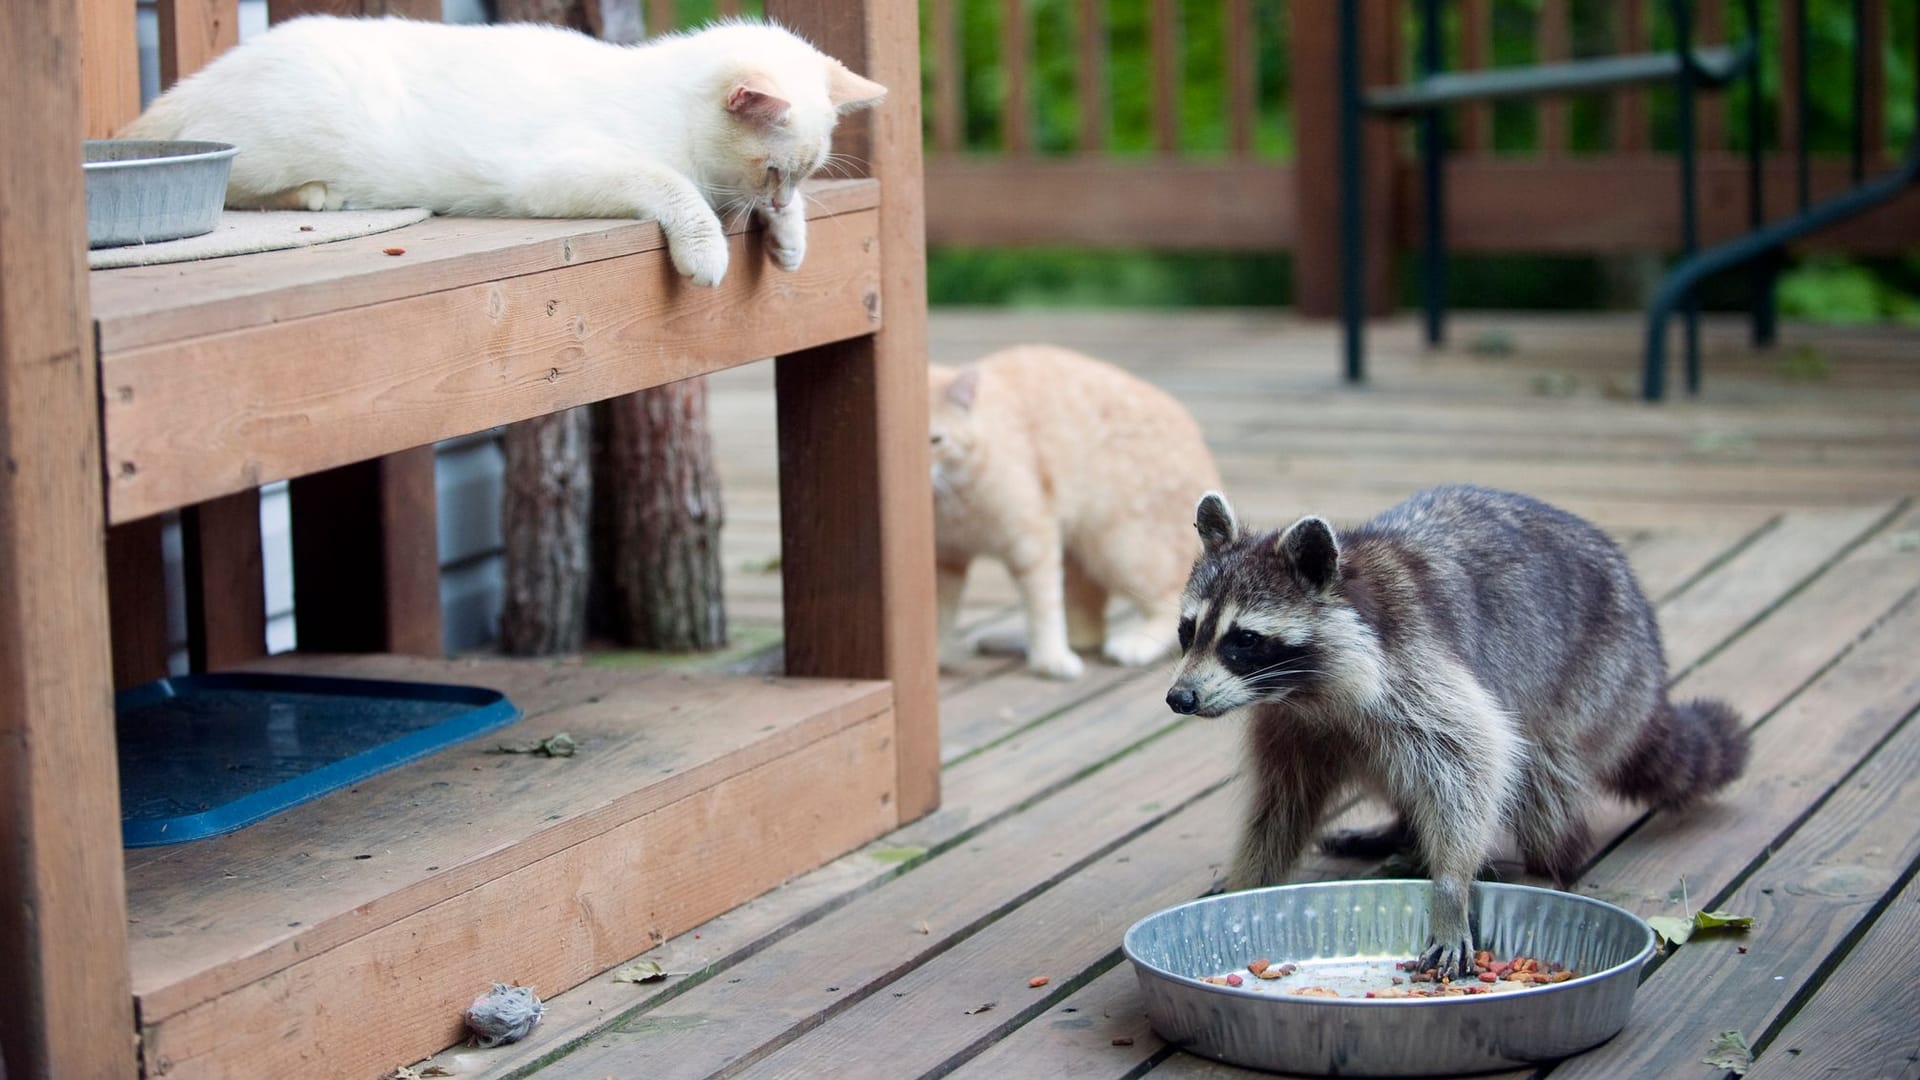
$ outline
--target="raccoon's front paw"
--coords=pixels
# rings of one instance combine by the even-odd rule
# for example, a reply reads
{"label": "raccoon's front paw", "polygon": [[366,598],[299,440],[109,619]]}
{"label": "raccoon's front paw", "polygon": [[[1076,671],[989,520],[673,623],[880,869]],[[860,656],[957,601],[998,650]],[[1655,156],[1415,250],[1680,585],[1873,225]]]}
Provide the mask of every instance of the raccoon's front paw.
{"label": "raccoon's front paw", "polygon": [[1433,939],[1417,961],[1419,971],[1437,969],[1440,976],[1457,980],[1468,979],[1474,976],[1473,963],[1474,950],[1470,938],[1462,937],[1449,940]]}
{"label": "raccoon's front paw", "polygon": [[800,204],[795,202],[782,209],[765,213],[767,251],[770,259],[784,270],[795,271],[801,266],[806,250],[806,220]]}
{"label": "raccoon's front paw", "polygon": [[1175,642],[1144,628],[1134,628],[1108,637],[1101,654],[1109,661],[1120,666],[1135,667],[1150,664],[1160,659],[1170,651]]}
{"label": "raccoon's front paw", "polygon": [[711,230],[703,228],[688,235],[669,238],[670,255],[677,270],[697,285],[706,287],[717,286],[725,276],[729,263],[729,255],[725,235],[718,230],[717,221]]}
{"label": "raccoon's front paw", "polygon": [[1084,661],[1069,649],[1037,651],[1029,654],[1027,664],[1029,670],[1044,677],[1063,680],[1074,680],[1080,678],[1084,672]]}

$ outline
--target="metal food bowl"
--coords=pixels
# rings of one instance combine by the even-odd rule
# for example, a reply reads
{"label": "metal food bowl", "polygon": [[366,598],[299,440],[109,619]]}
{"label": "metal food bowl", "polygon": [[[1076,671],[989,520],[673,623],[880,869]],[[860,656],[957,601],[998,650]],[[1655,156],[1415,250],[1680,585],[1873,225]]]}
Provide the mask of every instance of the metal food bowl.
{"label": "metal food bowl", "polygon": [[1228,1063],[1271,1071],[1337,1076],[1427,1076],[1489,1071],[1562,1058],[1603,1043],[1626,1026],[1642,966],[1654,951],[1654,934],[1645,921],[1620,908],[1591,898],[1528,886],[1475,882],[1471,916],[1476,946],[1502,958],[1524,955],[1570,967],[1580,977],[1548,986],[1463,997],[1374,999],[1286,996],[1250,977],[1238,988],[1201,981],[1238,970],[1257,958],[1299,964],[1303,973],[1375,967],[1383,983],[1394,962],[1415,958],[1428,942],[1428,881],[1370,880],[1289,885],[1208,897],[1147,916],[1126,931],[1122,950],[1134,965],[1153,1028],[1170,1044]]}
{"label": "metal food bowl", "polygon": [[91,248],[111,247],[184,238],[212,232],[219,222],[235,147],[224,143],[195,141],[87,140],[84,167],[88,214],[88,239]]}

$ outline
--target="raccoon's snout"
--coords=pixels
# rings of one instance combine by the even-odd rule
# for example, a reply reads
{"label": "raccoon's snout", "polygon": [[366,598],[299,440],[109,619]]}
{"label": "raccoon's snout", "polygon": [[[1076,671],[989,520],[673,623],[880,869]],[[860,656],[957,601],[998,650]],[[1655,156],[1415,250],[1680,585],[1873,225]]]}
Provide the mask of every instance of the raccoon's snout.
{"label": "raccoon's snout", "polygon": [[1191,715],[1196,712],[1199,702],[1198,695],[1192,690],[1181,686],[1177,686],[1167,691],[1166,702],[1174,712],[1185,715]]}

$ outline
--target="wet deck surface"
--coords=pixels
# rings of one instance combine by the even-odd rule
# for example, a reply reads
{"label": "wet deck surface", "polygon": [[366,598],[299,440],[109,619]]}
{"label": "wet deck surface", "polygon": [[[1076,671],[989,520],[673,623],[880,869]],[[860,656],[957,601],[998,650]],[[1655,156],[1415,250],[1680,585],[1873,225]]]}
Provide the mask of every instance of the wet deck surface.
{"label": "wet deck surface", "polygon": [[[1352,521],[1434,482],[1471,481],[1522,490],[1588,515],[1622,540],[1658,607],[1678,697],[1723,696],[1754,725],[1749,773],[1713,803],[1677,816],[1596,801],[1589,814],[1599,843],[1578,889],[1649,916],[1716,907],[1757,917],[1750,934],[1698,937],[1650,966],[1628,1028],[1607,1045],[1545,1071],[1553,1078],[1723,1075],[1702,1062],[1719,1033],[1738,1029],[1758,1050],[1750,1076],[1920,1076],[1920,984],[1910,975],[1920,956],[1920,722],[1920,332],[1787,330],[1780,352],[1752,356],[1737,323],[1710,326],[1704,395],[1656,407],[1633,401],[1638,326],[1631,318],[1467,317],[1455,325],[1456,350],[1424,355],[1403,319],[1374,335],[1373,384],[1359,391],[1338,384],[1331,329],[1270,315],[938,313],[931,324],[934,358],[960,362],[1004,343],[1047,340],[1082,348],[1131,368],[1181,397],[1206,429],[1242,519],[1273,526],[1309,511]],[[1163,703],[1167,669],[1123,670],[1095,664],[1073,684],[1029,678],[1014,660],[981,657],[943,681],[944,803],[938,812],[651,951],[669,977],[639,986],[603,977],[556,998],[536,1035],[516,1048],[452,1051],[435,1060],[457,1076],[626,1077],[1222,1077],[1248,1075],[1162,1045],[1150,1029],[1119,936],[1136,918],[1217,888],[1240,806],[1238,725],[1172,716]],[[713,406],[728,507],[731,616],[746,631],[778,625],[777,528],[770,377],[765,365],[715,378]],[[967,598],[974,627],[1017,626],[1004,574],[979,571]],[[1367,876],[1375,865],[1314,857],[1297,880]],[[1384,812],[1360,802],[1344,818],[1365,823]]]}

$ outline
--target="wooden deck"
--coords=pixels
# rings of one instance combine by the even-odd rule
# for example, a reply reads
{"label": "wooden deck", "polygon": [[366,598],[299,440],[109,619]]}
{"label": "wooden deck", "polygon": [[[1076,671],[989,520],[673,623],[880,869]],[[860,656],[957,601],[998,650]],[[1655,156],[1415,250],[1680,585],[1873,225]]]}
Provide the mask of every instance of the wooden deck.
{"label": "wooden deck", "polygon": [[[1737,323],[1710,325],[1705,394],[1652,407],[1631,400],[1638,324],[1628,318],[1463,317],[1455,340],[1480,344],[1431,357],[1416,351],[1405,320],[1374,334],[1373,386],[1353,391],[1336,383],[1333,329],[1269,314],[943,314],[930,322],[933,357],[960,361],[1011,341],[1048,340],[1084,348],[1141,372],[1187,401],[1211,437],[1235,503],[1253,523],[1273,525],[1309,510],[1351,520],[1435,481],[1468,480],[1526,490],[1590,516],[1620,536],[1659,607],[1677,694],[1725,696],[1756,726],[1750,772],[1718,801],[1681,817],[1597,804],[1591,814],[1600,846],[1579,888],[1648,915],[1711,905],[1758,917],[1749,936],[1698,938],[1650,967],[1628,1029],[1607,1045],[1550,1070],[1552,1078],[1722,1075],[1701,1062],[1718,1032],[1740,1029],[1760,1051],[1749,1077],[1920,1075],[1920,986],[1911,975],[1920,954],[1920,722],[1920,332],[1787,330],[1779,354],[1751,357]],[[670,976],[641,986],[602,976],[556,997],[536,1034],[512,1048],[450,1051],[434,1061],[458,1077],[1078,1077],[1210,1078],[1246,1075],[1164,1047],[1149,1030],[1118,939],[1135,918],[1215,888],[1237,816],[1235,724],[1173,716],[1161,702],[1167,672],[1094,666],[1074,684],[1030,679],[1009,660],[981,658],[942,681],[944,797],[939,811],[647,952]],[[765,365],[714,376],[714,417],[728,499],[728,566],[736,626],[778,625],[773,410]],[[1011,624],[1006,577],[977,571],[968,609],[973,625]],[[1321,859],[1301,867],[1300,879],[1367,875],[1370,865]],[[708,823],[715,830],[758,828],[746,817]],[[1357,803],[1349,822],[1381,813]]]}

